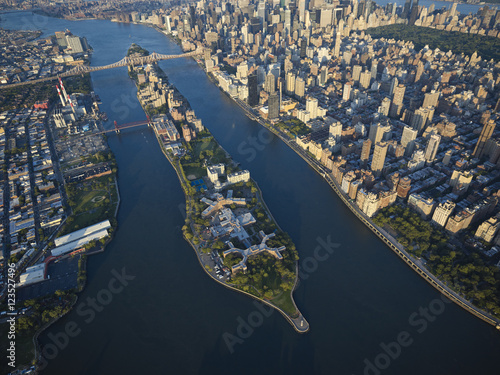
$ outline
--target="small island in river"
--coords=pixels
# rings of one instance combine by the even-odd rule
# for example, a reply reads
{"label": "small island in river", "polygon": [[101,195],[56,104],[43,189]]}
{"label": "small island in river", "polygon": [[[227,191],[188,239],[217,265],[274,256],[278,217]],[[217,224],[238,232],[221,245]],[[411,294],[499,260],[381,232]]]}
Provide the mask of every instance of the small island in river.
{"label": "small island in river", "polygon": [[[137,86],[139,100],[148,117],[149,124],[153,127],[162,150],[176,171],[186,196],[186,219],[182,231],[185,238],[195,250],[201,266],[211,278],[227,287],[248,295],[280,311],[298,332],[303,333],[309,331],[309,325],[298,309],[292,297],[298,281],[298,253],[290,236],[279,227],[265,203],[257,183],[251,179],[249,170],[243,170],[219,144],[196,116],[186,99],[169,83],[166,74],[155,64],[142,67],[129,67],[129,74]],[[133,44],[134,54],[145,55],[149,52]]]}

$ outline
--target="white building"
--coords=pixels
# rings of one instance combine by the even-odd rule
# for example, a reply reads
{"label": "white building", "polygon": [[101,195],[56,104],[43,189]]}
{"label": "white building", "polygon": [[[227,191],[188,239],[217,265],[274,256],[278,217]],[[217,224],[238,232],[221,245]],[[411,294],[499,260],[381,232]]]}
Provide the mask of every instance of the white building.
{"label": "white building", "polygon": [[207,174],[211,182],[214,183],[218,181],[219,177],[225,173],[225,165],[221,163],[218,164],[210,166],[207,167]]}
{"label": "white building", "polygon": [[445,203],[440,203],[436,208],[434,214],[432,218],[432,221],[439,225],[443,227],[445,227],[447,221],[449,217],[454,209],[456,205],[456,204],[450,201],[446,201]]}
{"label": "white building", "polygon": [[227,177],[227,182],[231,184],[235,184],[239,182],[248,182],[250,178],[250,173],[247,169],[242,171],[236,172],[232,174],[228,174]]}
{"label": "white building", "polygon": [[16,287],[19,287],[28,285],[43,281],[44,280],[45,266],[45,262],[40,264],[26,268],[26,270],[20,277],[19,283],[16,284]]}

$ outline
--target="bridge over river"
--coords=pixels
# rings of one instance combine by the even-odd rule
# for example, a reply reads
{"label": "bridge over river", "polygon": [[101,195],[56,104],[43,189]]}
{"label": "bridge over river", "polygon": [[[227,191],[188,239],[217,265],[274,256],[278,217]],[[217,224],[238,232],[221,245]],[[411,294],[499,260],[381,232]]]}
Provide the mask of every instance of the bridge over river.
{"label": "bridge over river", "polygon": [[199,48],[194,51],[182,54],[172,55],[159,54],[154,51],[151,55],[140,57],[125,57],[119,61],[108,65],[91,67],[93,66],[83,65],[77,66],[70,70],[58,75],[20,82],[10,84],[0,85],[0,89],[10,88],[25,85],[54,80],[58,79],[60,77],[65,77],[89,73],[91,72],[127,66],[131,66],[148,64],[162,60],[166,60],[179,58],[190,57],[203,54],[202,48]]}

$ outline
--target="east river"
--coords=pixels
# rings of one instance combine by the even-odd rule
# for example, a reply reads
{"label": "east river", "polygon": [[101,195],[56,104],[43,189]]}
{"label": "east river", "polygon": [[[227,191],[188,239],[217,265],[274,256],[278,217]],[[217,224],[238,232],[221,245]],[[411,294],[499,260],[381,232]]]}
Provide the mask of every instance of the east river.
{"label": "east river", "polygon": [[[218,89],[193,59],[176,59],[159,63],[171,81],[190,102],[197,115],[226,150],[248,170],[260,186],[267,204],[281,227],[290,234],[298,249],[303,267],[302,280],[295,294],[296,303],[311,325],[311,332],[303,335],[296,333],[279,313],[262,314],[251,299],[226,289],[213,281],[202,270],[192,249],[182,237],[184,196],[174,170],[163,155],[151,130],[147,128],[130,129],[119,135],[112,133],[107,140],[118,161],[121,199],[116,235],[105,252],[88,258],[88,283],[75,309],[49,328],[41,337],[42,344],[50,344],[59,336],[59,348],[51,351],[43,374],[325,374],[486,374],[499,374],[500,332],[453,304],[443,302],[437,292],[416,274],[354,217],[321,177],[280,140],[244,115],[243,111]],[[133,41],[152,52],[177,55],[181,49],[164,35],[149,27],[92,20],[74,22],[18,12],[1,15],[3,28],[41,29],[45,35],[67,29],[80,36],[85,36],[94,50],[92,65],[104,65],[120,60]],[[119,123],[143,120],[145,116],[136,98],[134,84],[128,77],[126,67],[92,73],[94,87],[109,118],[108,128],[114,119]],[[63,340],[61,335],[69,324],[73,336]],[[105,306],[92,301],[112,295]]]}

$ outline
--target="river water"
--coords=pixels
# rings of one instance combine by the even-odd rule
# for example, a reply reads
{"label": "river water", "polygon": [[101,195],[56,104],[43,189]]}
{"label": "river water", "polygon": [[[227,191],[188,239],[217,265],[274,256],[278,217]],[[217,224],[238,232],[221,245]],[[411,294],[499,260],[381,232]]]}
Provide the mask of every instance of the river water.
{"label": "river water", "polygon": [[[88,285],[80,295],[78,307],[55,324],[40,337],[43,344],[59,343],[46,352],[48,359],[43,374],[282,374],[475,374],[498,374],[499,332],[453,304],[442,303],[439,293],[419,277],[353,216],[319,175],[278,139],[245,116],[242,110],[217,89],[193,59],[176,59],[160,63],[170,80],[190,102],[197,115],[226,150],[249,171],[262,189],[264,198],[279,224],[294,240],[305,268],[302,281],[295,295],[296,302],[312,327],[308,334],[300,335],[276,312],[265,318],[249,298],[228,290],[209,279],[199,265],[193,250],[182,238],[184,196],[174,170],[163,155],[151,130],[147,128],[128,129],[120,135],[109,134],[109,144],[117,159],[121,199],[116,236],[103,253],[88,259]],[[2,15],[1,28],[42,29],[46,35],[69,28],[75,35],[86,36],[94,50],[92,65],[105,65],[121,59],[133,41],[152,52],[177,54],[181,50],[165,36],[149,27],[92,20],[73,22],[18,12]],[[107,127],[115,120],[121,123],[142,120],[145,116],[135,96],[135,88],[124,67],[92,73],[94,87],[110,120]],[[109,282],[116,278],[116,272],[131,275],[120,292]],[[339,244],[330,256],[321,246],[327,242]],[[73,338],[62,334],[69,324]],[[94,298],[107,305],[91,305]],[[242,328],[249,320],[256,328]],[[384,347],[390,347],[392,357],[385,354]],[[390,345],[399,338],[400,344]]]}

